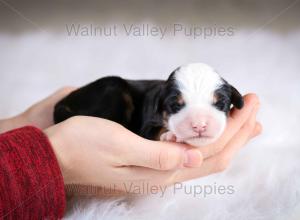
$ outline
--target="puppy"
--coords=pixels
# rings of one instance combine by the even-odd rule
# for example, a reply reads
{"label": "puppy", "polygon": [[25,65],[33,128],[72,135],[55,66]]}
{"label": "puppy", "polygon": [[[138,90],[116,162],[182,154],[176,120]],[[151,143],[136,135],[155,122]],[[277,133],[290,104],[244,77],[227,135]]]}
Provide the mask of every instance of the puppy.
{"label": "puppy", "polygon": [[54,122],[58,123],[70,117],[77,115],[93,116],[103,118],[114,121],[121,124],[133,132],[145,138],[153,140],[174,141],[187,143],[196,146],[201,146],[209,144],[215,141],[222,133],[226,125],[226,120],[232,104],[236,108],[241,109],[244,103],[241,94],[231,85],[218,75],[216,71],[208,65],[201,63],[194,63],[179,67],[171,73],[166,81],[160,80],[126,80],[119,77],[112,76],[102,78],[73,92],[56,104],[54,112]]}

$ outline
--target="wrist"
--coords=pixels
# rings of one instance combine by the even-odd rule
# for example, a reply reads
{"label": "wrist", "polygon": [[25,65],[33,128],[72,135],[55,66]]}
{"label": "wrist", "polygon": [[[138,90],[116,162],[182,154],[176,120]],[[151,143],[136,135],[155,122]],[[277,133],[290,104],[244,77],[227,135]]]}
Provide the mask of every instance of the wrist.
{"label": "wrist", "polygon": [[22,112],[22,114],[9,118],[0,120],[0,133],[3,133],[17,128],[22,127],[29,124],[26,120],[25,116]]}
{"label": "wrist", "polygon": [[47,136],[50,143],[52,147],[58,162],[64,181],[65,184],[69,184],[73,182],[71,177],[72,171],[72,167],[71,154],[70,149],[68,150],[66,149],[68,145],[64,139],[63,141],[63,132],[59,129],[60,125],[56,125],[48,128],[44,130],[45,135]]}

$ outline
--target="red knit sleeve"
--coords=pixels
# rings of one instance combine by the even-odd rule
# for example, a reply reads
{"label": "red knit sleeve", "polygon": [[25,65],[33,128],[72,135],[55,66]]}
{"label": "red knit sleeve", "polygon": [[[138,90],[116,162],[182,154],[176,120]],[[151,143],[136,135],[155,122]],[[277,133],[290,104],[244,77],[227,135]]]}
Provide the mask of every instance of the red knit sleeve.
{"label": "red knit sleeve", "polygon": [[65,195],[62,175],[56,158],[52,148],[47,138],[42,131],[34,127],[27,126],[0,135],[0,219],[60,219],[63,215],[65,207]]}

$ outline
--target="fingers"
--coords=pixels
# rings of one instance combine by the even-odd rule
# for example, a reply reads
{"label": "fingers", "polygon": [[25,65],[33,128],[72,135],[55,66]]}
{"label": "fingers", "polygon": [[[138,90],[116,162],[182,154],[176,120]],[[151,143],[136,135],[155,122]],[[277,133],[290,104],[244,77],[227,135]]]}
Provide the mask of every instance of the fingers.
{"label": "fingers", "polygon": [[[246,124],[235,136],[229,143],[223,151],[215,156],[202,161],[203,163],[200,163],[198,168],[194,167],[185,168],[179,169],[165,169],[159,170],[157,166],[156,169],[151,169],[144,167],[139,166],[135,167],[126,167],[126,173],[130,173],[130,177],[139,177],[135,180],[131,180],[137,184],[142,184],[146,181],[149,186],[153,185],[157,187],[158,186],[168,186],[173,184],[177,182],[180,182],[213,174],[214,173],[224,171],[229,165],[232,158],[241,147],[245,145],[251,135],[256,134],[256,132],[259,132],[260,124],[256,123],[254,127],[253,123],[255,120],[254,116],[252,117],[246,122],[250,124]],[[176,168],[175,164],[171,165],[170,167]],[[194,149],[194,150],[199,152],[198,149]],[[199,160],[199,157],[194,159]],[[125,189],[119,188],[123,191]],[[149,167],[154,168],[155,166]],[[257,113],[252,113],[254,115]]]}
{"label": "fingers", "polygon": [[179,170],[159,170],[142,167],[126,167],[121,169],[120,175],[124,174],[129,177],[124,177],[123,180],[127,180],[131,182],[134,182],[135,185],[147,183],[148,186],[154,185],[159,186],[157,185],[163,186],[167,186],[173,184]]}
{"label": "fingers", "polygon": [[213,173],[220,172],[226,169],[229,165],[232,158],[240,148],[246,144],[253,134],[260,131],[260,124],[256,124],[256,115],[259,107],[258,106],[253,109],[250,117],[244,124],[242,127],[234,136],[228,143],[223,150],[214,156],[208,158],[204,160],[200,168],[192,168],[188,169],[184,167],[177,176],[176,181],[185,181],[191,179],[209,175]]}
{"label": "fingers", "polygon": [[245,104],[244,108],[240,110],[235,108],[233,108],[229,115],[227,123],[228,123],[228,129],[225,130],[224,135],[221,139],[220,141],[228,142],[240,129],[245,123],[253,112],[253,109],[259,105],[259,101],[257,96],[254,94],[249,94],[244,97]]}
{"label": "fingers", "polygon": [[225,130],[221,137],[214,143],[200,148],[199,149],[202,153],[205,159],[206,158],[211,156],[221,151],[228,142],[240,129],[250,116],[253,109],[259,102],[258,97],[254,94],[249,94],[245,96],[244,95],[244,100],[245,104],[243,108],[239,110],[235,108],[231,111],[227,121],[227,125]]}
{"label": "fingers", "polygon": [[263,128],[262,127],[261,123],[258,122],[257,121],[254,129],[253,132],[250,137],[253,138],[257,136],[262,133]]}
{"label": "fingers", "polygon": [[75,87],[65,87],[60,89],[53,94],[40,101],[32,106],[23,113],[22,112],[23,117],[27,120],[26,124],[30,124],[40,128],[44,129],[52,125],[53,125],[53,112],[55,104],[74,90],[75,90]]}
{"label": "fingers", "polygon": [[[233,156],[235,155],[238,150],[242,147],[251,139],[251,135],[252,135],[256,127],[256,116],[259,108],[258,104],[253,110],[250,117],[240,130],[228,144],[224,149],[218,156],[217,154],[217,159],[221,161],[223,160],[228,165]],[[224,166],[226,169],[226,165]]]}
{"label": "fingers", "polygon": [[142,139],[136,140],[136,139],[127,144],[126,161],[126,165],[133,166],[140,166],[160,170],[172,170],[181,167],[200,167],[202,163],[204,154],[209,155],[221,151],[226,144],[241,128],[249,118],[254,107],[258,103],[258,99],[256,95],[250,94],[245,96],[245,107],[241,110],[233,110],[230,116],[227,132],[225,134],[216,144],[200,148],[192,148],[182,144],[174,143],[151,141]]}
{"label": "fingers", "polygon": [[58,90],[54,93],[42,101],[44,101],[48,103],[57,103],[58,101],[66,96],[76,89],[76,87],[68,86],[66,86]]}
{"label": "fingers", "polygon": [[173,170],[180,167],[200,167],[203,159],[201,152],[197,149],[188,147],[182,144],[166,142],[154,141],[147,140],[143,139],[132,143],[132,144],[127,146],[130,148],[126,154],[126,164],[133,166],[138,166],[150,168],[158,170]]}
{"label": "fingers", "polygon": [[115,167],[130,167],[137,166],[155,169],[158,170],[171,170],[180,167],[184,165],[189,166],[199,166],[202,161],[202,156],[200,152],[192,148],[191,149],[182,144],[147,140],[135,134],[119,124],[105,119],[96,118],[85,116],[77,116],[67,120],[67,122],[84,125],[90,129],[89,135],[93,131],[93,135],[97,137],[97,142],[100,147],[101,145],[101,151],[107,153],[110,164]]}
{"label": "fingers", "polygon": [[34,105],[35,106],[53,106],[59,101],[70,93],[76,89],[76,87],[67,86],[58,90],[49,96],[45,98],[39,102]]}

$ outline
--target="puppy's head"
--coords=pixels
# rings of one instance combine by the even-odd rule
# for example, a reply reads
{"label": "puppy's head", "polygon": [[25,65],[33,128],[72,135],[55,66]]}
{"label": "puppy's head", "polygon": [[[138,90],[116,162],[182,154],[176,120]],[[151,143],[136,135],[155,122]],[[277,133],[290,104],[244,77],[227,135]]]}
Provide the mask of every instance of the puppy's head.
{"label": "puppy's head", "polygon": [[166,82],[164,95],[162,103],[163,114],[164,116],[167,129],[174,133],[179,140],[195,146],[202,146],[213,142],[221,135],[225,128],[227,115],[230,110],[231,104],[240,110],[243,106],[243,99],[241,95],[234,87],[229,84],[216,73],[213,68],[205,64],[199,63],[193,63],[177,68],[170,76]]}

